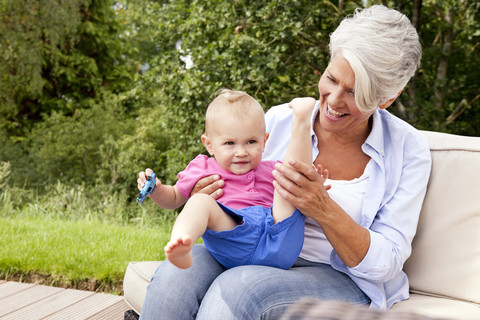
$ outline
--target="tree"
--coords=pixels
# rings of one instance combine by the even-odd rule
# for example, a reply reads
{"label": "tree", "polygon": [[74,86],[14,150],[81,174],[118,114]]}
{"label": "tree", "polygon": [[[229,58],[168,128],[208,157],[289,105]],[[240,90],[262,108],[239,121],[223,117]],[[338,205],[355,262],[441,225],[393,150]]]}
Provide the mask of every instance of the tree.
{"label": "tree", "polygon": [[83,107],[83,103],[98,97],[100,91],[105,90],[118,93],[127,89],[131,83],[132,75],[137,69],[136,65],[128,61],[131,49],[121,36],[125,28],[113,9],[113,1],[103,0],[59,0],[51,1],[29,0],[5,0],[0,3],[0,49],[0,128],[6,128],[11,136],[24,136],[36,120],[41,120],[43,114],[48,115],[55,111],[72,115],[75,108]]}
{"label": "tree", "polygon": [[381,1],[386,5],[397,8],[410,16],[419,33],[423,49],[422,65],[417,75],[402,94],[395,105],[391,109],[407,121],[421,129],[448,132],[476,136],[480,135],[480,90],[478,84],[480,77],[480,56],[479,52],[480,34],[480,2],[472,0],[417,0],[413,2],[412,1]]}
{"label": "tree", "polygon": [[[336,4],[330,1],[233,1],[179,1],[166,2],[160,5],[154,2],[147,2],[148,9],[143,9],[151,14],[144,19],[153,19],[156,23],[156,29],[148,28],[158,53],[147,61],[150,68],[140,79],[140,87],[145,99],[151,96],[151,102],[142,104],[147,108],[162,110],[159,121],[172,139],[165,166],[169,170],[168,181],[175,180],[175,173],[183,168],[194,155],[204,151],[199,139],[202,133],[205,109],[217,90],[223,87],[249,92],[267,109],[273,105],[290,101],[295,96],[318,96],[317,82],[328,61],[328,37],[343,17],[361,5],[361,1],[343,1],[344,11],[340,11]],[[188,65],[186,57],[192,60],[193,65]],[[146,21],[147,26],[154,25]]]}
{"label": "tree", "polygon": [[[41,184],[61,176],[72,183],[107,184],[116,188],[133,188],[135,173],[147,167],[153,168],[165,183],[174,183],[177,173],[197,154],[205,151],[199,139],[204,129],[204,112],[217,90],[223,87],[246,91],[258,99],[265,109],[298,96],[318,96],[317,81],[329,62],[328,49],[329,35],[345,16],[364,5],[364,1],[321,1],[247,0],[225,1],[178,0],[164,1],[144,0],[96,1],[86,0],[74,1],[6,0],[1,3],[0,50],[0,162],[11,162],[11,176],[19,176],[27,164],[34,164],[28,177]],[[419,128],[480,136],[480,120],[478,79],[480,75],[479,35],[479,4],[472,0],[414,0],[381,0],[368,3],[382,3],[406,13],[419,31],[423,49],[422,68],[389,110]]]}

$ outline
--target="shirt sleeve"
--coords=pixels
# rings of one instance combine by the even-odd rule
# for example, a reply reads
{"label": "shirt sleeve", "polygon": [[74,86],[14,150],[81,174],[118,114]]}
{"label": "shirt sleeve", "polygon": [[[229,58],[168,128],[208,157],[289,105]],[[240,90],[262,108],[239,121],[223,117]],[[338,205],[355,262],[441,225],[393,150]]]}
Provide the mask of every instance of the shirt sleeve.
{"label": "shirt sleeve", "polygon": [[[360,264],[354,267],[348,268],[349,272],[354,276],[372,281],[386,282],[396,277],[403,268],[404,263],[410,255],[412,250],[411,245],[416,229],[426,190],[431,168],[431,158],[428,144],[420,133],[407,135],[404,146],[403,159],[398,165],[398,183],[393,184],[386,182],[386,189],[390,194],[382,204],[369,229],[370,237],[370,246],[366,255]],[[395,175],[393,167],[389,167],[387,162],[385,166],[385,176]]]}
{"label": "shirt sleeve", "polygon": [[198,181],[202,178],[208,175],[207,171],[208,167],[208,157],[204,155],[199,155],[189,163],[185,170],[182,171],[177,174],[178,180],[176,186],[180,194],[186,199],[190,199],[190,194],[193,188]]}
{"label": "shirt sleeve", "polygon": [[278,160],[283,160],[291,137],[291,124],[292,112],[287,103],[281,105],[275,106],[269,109],[265,115],[266,126],[266,130],[269,135],[265,147],[262,159],[275,161]]}

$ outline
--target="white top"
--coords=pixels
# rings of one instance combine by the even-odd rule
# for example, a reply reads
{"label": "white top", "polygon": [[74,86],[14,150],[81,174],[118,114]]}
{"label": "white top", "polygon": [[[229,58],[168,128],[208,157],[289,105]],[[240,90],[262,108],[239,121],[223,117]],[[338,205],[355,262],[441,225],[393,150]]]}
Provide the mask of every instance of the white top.
{"label": "white top", "polygon": [[[348,214],[360,225],[362,218],[362,210],[363,200],[367,189],[369,177],[369,162],[366,167],[364,173],[358,178],[351,180],[335,180],[327,179],[324,185],[332,185],[331,189],[327,191],[332,199]],[[310,261],[320,262],[330,264],[330,256],[333,248],[326,238],[321,227],[311,218],[306,218],[305,225],[305,240],[300,257]]]}

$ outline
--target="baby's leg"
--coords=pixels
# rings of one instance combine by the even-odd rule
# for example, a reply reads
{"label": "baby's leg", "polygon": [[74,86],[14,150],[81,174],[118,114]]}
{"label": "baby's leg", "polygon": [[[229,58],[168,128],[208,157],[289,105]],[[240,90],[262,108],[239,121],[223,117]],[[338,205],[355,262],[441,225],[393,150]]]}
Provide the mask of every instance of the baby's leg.
{"label": "baby's leg", "polygon": [[[289,160],[297,160],[302,162],[311,163],[312,161],[312,154],[311,135],[310,131],[311,125],[311,114],[316,102],[314,98],[294,98],[289,106],[293,109],[292,128],[291,138],[285,155],[284,162],[286,165]],[[296,208],[292,205],[275,191],[273,205],[273,216],[275,223],[276,223],[285,219],[292,215]]]}
{"label": "baby's leg", "polygon": [[231,230],[237,225],[235,221],[219,207],[215,200],[208,195],[202,194],[196,194],[187,201],[184,208],[178,216],[173,228],[170,241],[167,244],[164,249],[167,259],[176,266],[183,269],[189,268],[192,264],[192,258],[191,249],[193,245],[203,234],[207,228],[216,231],[220,231]]}

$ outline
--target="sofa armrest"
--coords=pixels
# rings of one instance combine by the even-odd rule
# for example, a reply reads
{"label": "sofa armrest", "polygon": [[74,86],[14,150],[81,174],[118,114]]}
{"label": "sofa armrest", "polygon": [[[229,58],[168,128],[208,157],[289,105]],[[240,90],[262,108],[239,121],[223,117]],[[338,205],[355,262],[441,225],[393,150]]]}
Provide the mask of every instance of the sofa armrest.
{"label": "sofa armrest", "polygon": [[145,298],[147,288],[154,273],[161,263],[161,261],[143,261],[141,262],[130,262],[125,273],[123,285],[125,302],[136,312],[140,314],[141,309]]}
{"label": "sofa armrest", "polygon": [[411,290],[427,294],[480,303],[480,190],[479,186],[480,172],[480,137],[470,137],[434,132],[423,131],[429,143],[432,157],[432,169],[427,191],[420,216],[417,233],[412,244],[412,254],[406,263],[404,269],[408,276]]}

